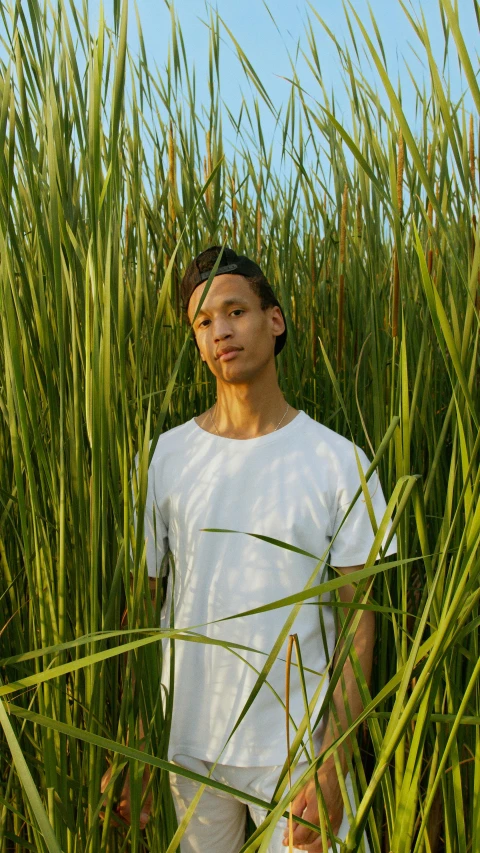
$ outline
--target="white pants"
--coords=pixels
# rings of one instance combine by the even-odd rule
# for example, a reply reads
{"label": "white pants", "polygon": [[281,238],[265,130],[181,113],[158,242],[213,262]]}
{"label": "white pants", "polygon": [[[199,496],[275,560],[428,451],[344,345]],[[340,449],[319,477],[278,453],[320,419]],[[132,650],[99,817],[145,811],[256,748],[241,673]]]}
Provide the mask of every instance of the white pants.
{"label": "white pants", "polygon": [[[266,810],[214,789],[206,787],[190,820],[180,843],[181,853],[237,853],[245,843],[246,805],[257,827],[266,817]],[[211,775],[214,780],[261,799],[270,801],[282,767],[236,767],[218,764]],[[178,822],[182,820],[199,787],[198,783],[178,774],[170,773],[170,781]],[[288,849],[282,845],[287,819],[282,817],[277,824],[268,849],[268,853],[284,853]],[[197,773],[208,775],[213,765],[191,757],[177,755],[177,763]],[[341,840],[345,839],[350,827],[345,810],[338,836]],[[355,804],[351,780],[348,775],[345,781],[352,809],[355,813]],[[307,768],[307,763],[297,764],[292,776],[294,782]],[[369,853],[368,843],[364,837],[365,853]]]}

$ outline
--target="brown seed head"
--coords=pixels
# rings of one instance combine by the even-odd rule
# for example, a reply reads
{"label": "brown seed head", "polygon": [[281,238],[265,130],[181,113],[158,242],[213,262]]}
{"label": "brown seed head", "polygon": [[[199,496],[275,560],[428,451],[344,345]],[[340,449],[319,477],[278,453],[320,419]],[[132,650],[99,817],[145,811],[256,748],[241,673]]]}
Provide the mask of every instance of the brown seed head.
{"label": "brown seed head", "polygon": [[356,225],[357,239],[361,241],[363,228],[362,219],[362,200],[360,192],[357,197],[356,216]]}
{"label": "brown seed head", "polygon": [[340,238],[340,265],[343,266],[345,259],[346,233],[348,200],[348,185],[345,181],[343,193],[341,215]]}

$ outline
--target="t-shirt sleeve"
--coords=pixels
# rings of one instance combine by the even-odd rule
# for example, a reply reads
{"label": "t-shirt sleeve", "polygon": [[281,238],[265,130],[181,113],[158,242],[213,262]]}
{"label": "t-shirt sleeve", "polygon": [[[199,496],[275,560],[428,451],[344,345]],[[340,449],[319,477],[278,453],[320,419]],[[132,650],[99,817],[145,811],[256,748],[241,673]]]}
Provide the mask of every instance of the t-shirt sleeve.
{"label": "t-shirt sleeve", "polygon": [[[164,558],[168,550],[168,533],[166,525],[161,515],[156,498],[155,491],[155,473],[150,465],[148,473],[148,480],[145,510],[145,515],[144,528],[146,544],[146,554],[147,572],[150,577],[158,577],[162,572],[162,564],[164,564]],[[164,565],[163,575],[166,571],[165,566]]]}
{"label": "t-shirt sleeve", "polygon": [[[155,578],[167,572],[169,568],[165,564],[164,559],[168,549],[168,532],[167,527],[162,517],[157,503],[155,489],[155,471],[151,465],[148,470],[147,488],[145,504],[144,523],[144,534],[146,545],[146,558],[147,572],[149,576]],[[135,458],[132,473],[132,494],[134,506],[134,525],[136,531],[137,525],[137,511],[135,499],[136,490],[133,486],[133,478],[137,477],[139,460],[137,454]]]}
{"label": "t-shirt sleeve", "polygon": [[[375,532],[372,526],[364,494],[360,494],[343,524],[342,522],[361,483],[358,468],[358,463],[353,450],[342,463],[338,475],[335,504],[333,510],[333,540],[330,553],[330,564],[336,567],[363,565],[368,557],[375,538]],[[375,471],[367,482],[377,526],[379,525],[385,513],[386,504],[377,472]],[[364,452],[357,447],[358,459],[365,473],[370,463]],[[396,541],[394,536],[385,555],[396,554]],[[390,529],[390,523],[384,539],[384,545]]]}

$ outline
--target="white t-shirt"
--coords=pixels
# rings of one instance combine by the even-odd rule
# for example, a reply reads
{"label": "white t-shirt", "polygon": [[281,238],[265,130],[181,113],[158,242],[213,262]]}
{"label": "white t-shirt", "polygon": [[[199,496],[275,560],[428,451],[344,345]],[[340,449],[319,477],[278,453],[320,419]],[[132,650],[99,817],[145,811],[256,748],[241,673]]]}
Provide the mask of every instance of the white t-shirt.
{"label": "white t-shirt", "polygon": [[[286,757],[285,708],[265,684],[224,751],[225,743],[289,614],[291,606],[222,622],[215,621],[266,604],[304,590],[318,561],[247,535],[251,532],[286,542],[320,558],[325,554],[360,483],[353,443],[300,412],[292,422],[275,432],[248,440],[227,439],[204,431],[192,420],[161,435],[149,468],[146,516],[147,564],[149,576],[157,576],[168,547],[173,554],[175,570],[174,595],[174,620],[176,629],[193,628],[210,637],[248,646],[256,651],[230,651],[219,646],[176,640],[175,645],[175,690],[169,756],[188,755],[208,761],[239,766],[268,766],[282,764]],[[332,609],[324,605],[319,608],[311,599],[303,605],[289,633],[298,633],[308,693],[311,697],[331,662],[335,633]],[[364,499],[361,495],[331,547],[330,564],[339,567],[364,564],[374,537]],[[299,679],[292,667],[290,709],[294,722],[299,724],[305,712]],[[268,677],[269,683],[285,701],[285,644]],[[368,481],[377,523],[385,511],[385,502],[376,473]],[[172,587],[172,571],[162,625],[168,626]],[[364,470],[370,464],[362,450],[357,449]],[[166,645],[164,683],[168,685],[168,649]],[[205,532],[205,528],[241,531],[237,533]],[[328,686],[326,677],[320,700]],[[393,542],[387,553],[396,552]]]}

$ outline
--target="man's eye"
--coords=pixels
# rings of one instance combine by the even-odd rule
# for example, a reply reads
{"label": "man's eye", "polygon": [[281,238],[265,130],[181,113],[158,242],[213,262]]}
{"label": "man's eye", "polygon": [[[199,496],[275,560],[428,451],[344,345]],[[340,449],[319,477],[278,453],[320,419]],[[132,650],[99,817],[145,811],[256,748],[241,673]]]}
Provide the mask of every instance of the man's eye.
{"label": "man's eye", "polygon": [[199,325],[198,323],[198,328],[201,328],[207,326],[210,321],[207,319],[200,321]]}
{"label": "man's eye", "polygon": [[230,313],[235,316],[239,316],[244,313],[244,310],[242,309],[235,309]]}

